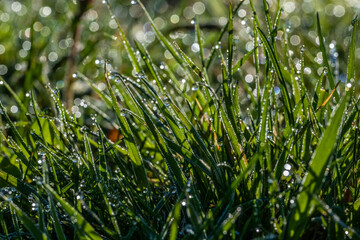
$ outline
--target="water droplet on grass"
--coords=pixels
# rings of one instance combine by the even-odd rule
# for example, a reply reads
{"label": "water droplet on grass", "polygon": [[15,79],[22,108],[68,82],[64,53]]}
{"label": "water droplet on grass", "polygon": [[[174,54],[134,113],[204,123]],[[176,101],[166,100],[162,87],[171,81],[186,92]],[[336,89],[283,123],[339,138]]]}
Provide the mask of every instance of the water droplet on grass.
{"label": "water droplet on grass", "polygon": [[132,0],[131,3],[133,5],[137,4],[137,1],[136,0]]}
{"label": "water droplet on grass", "polygon": [[194,91],[198,90],[198,85],[194,85],[192,88],[192,91]]}

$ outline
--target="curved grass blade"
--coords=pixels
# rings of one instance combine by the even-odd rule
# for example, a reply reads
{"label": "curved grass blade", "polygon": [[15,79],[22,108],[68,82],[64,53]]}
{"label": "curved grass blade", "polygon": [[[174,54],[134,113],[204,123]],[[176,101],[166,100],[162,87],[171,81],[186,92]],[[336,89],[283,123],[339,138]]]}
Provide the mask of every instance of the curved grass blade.
{"label": "curved grass blade", "polygon": [[154,123],[150,116],[146,110],[146,108],[142,102],[141,101],[137,101],[135,97],[125,82],[124,84],[134,101],[141,110],[143,113],[145,122],[146,122],[149,128],[159,147],[162,154],[168,165],[170,172],[171,172],[175,182],[179,189],[177,190],[181,191],[184,188],[185,184],[185,177],[178,164],[176,160],[173,156],[163,137],[161,136],[160,132]]}
{"label": "curved grass blade", "polygon": [[136,144],[134,137],[127,120],[123,113],[122,114],[109,80],[107,76],[105,76],[106,83],[109,90],[114,109],[117,115],[122,133],[124,137],[125,143],[128,149],[129,156],[132,161],[135,173],[136,178],[140,180],[139,181],[140,187],[146,187],[148,186],[148,182],[145,169],[142,158]]}

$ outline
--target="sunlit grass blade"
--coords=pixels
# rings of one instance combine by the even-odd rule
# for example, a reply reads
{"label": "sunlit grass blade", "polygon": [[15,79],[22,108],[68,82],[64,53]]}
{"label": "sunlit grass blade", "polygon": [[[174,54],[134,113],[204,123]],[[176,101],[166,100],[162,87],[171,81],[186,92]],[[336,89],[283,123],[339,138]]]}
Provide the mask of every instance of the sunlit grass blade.
{"label": "sunlit grass blade", "polygon": [[236,63],[233,67],[232,70],[232,74],[233,74],[240,69],[243,64],[253,55],[255,48],[257,48],[257,46],[255,47],[248,52],[237,62]]}
{"label": "sunlit grass blade", "polygon": [[[328,58],[325,47],[324,40],[322,33],[319,15],[319,13],[317,13],[317,29],[320,46],[321,54],[322,52],[322,57],[324,60],[325,67],[328,69],[328,78],[331,89],[334,89],[335,87],[335,81],[333,71],[328,61]],[[334,96],[337,102],[339,102],[339,95],[337,91],[335,91]]]}
{"label": "sunlit grass blade", "polygon": [[119,31],[119,35],[123,43],[131,61],[133,67],[136,72],[137,73],[141,72],[142,69],[137,60],[136,55],[131,46],[124,32],[123,31],[121,26],[119,22],[115,16],[113,12],[112,8],[108,0],[105,2],[109,10],[110,14],[115,20]]}
{"label": "sunlit grass blade", "polygon": [[179,64],[183,64],[183,61],[179,55],[176,51],[174,47],[171,43],[161,32],[156,26],[156,25],[148,12],[141,1],[139,0],[137,2],[143,10],[145,13],[155,32],[157,37],[163,46],[170,52],[173,57]]}
{"label": "sunlit grass blade", "polygon": [[110,93],[111,98],[113,105],[113,107],[117,115],[122,133],[124,137],[125,142],[128,149],[130,159],[132,160],[135,173],[136,177],[139,179],[139,183],[142,188],[147,187],[148,183],[144,165],[143,166],[143,161],[139,151],[136,145],[134,137],[127,120],[125,115],[121,113],[121,111],[116,98],[113,90],[109,80],[107,76],[105,76],[105,80]]}
{"label": "sunlit grass blade", "polygon": [[137,104],[143,113],[144,119],[148,126],[162,154],[168,165],[170,171],[174,179],[174,183],[178,186],[179,190],[183,189],[185,185],[185,177],[178,164],[177,160],[175,159],[165,141],[161,135],[160,132],[154,123],[150,116],[145,109],[146,109],[143,105],[143,103],[136,100],[130,89],[125,85],[126,87],[133,99]]}
{"label": "sunlit grass blade", "polygon": [[[353,28],[351,41],[349,51],[349,55],[347,69],[347,84],[351,84],[354,85],[355,83],[355,78],[354,80],[355,74],[355,51],[356,53],[355,44],[355,40],[358,20],[356,16],[353,20],[352,25]],[[352,95],[354,91],[354,88],[352,88],[350,94]],[[346,86],[346,88],[349,88],[349,86]]]}
{"label": "sunlit grass blade", "polygon": [[309,172],[303,180],[300,192],[297,197],[295,206],[291,211],[288,222],[284,229],[283,237],[288,238],[299,238],[305,229],[308,220],[314,210],[314,203],[311,196],[313,194],[318,194],[323,180],[326,168],[329,163],[329,159],[337,140],[337,136],[347,101],[345,97],[335,111],[334,109],[334,114],[331,119],[329,125],[326,129],[320,141],[309,165]]}
{"label": "sunlit grass blade", "polygon": [[286,85],[281,69],[280,64],[275,54],[266,37],[259,27],[258,29],[260,37],[263,43],[265,48],[269,55],[274,66],[278,78],[281,85],[281,88],[282,96],[284,100],[285,109],[290,125],[294,125],[294,118],[292,112],[292,106],[290,97]]}

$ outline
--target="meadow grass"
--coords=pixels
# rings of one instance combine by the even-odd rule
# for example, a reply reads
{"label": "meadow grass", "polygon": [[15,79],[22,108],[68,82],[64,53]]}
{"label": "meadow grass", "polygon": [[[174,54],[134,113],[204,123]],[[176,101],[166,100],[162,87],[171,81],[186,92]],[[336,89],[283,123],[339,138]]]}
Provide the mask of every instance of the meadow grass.
{"label": "meadow grass", "polygon": [[[169,56],[159,63],[158,58],[142,42],[130,40],[120,21],[116,21],[119,40],[123,45],[132,69],[121,72],[108,60],[96,60],[102,71],[101,85],[80,71],[73,74],[73,78],[91,87],[91,94],[83,96],[82,106],[87,105],[87,115],[77,117],[73,107],[64,105],[63,97],[65,93],[45,81],[40,81],[45,88],[44,92],[32,90],[20,96],[4,78],[0,76],[1,85],[21,110],[18,116],[13,115],[4,101],[0,101],[1,125],[0,211],[1,238],[68,239],[285,239],[328,239],[360,238],[359,151],[359,102],[355,60],[357,17],[352,22],[346,60],[346,78],[340,80],[330,55],[319,14],[313,17],[316,21],[317,47],[323,60],[320,64],[308,61],[313,54],[304,46],[298,46],[296,54],[289,48],[287,30],[280,19],[283,12],[280,6],[270,13],[267,3],[263,1],[265,21],[259,20],[253,1],[249,2],[254,14],[249,27],[254,47],[241,55],[238,51],[242,44],[236,36],[236,14],[244,2],[228,6],[227,21],[210,44],[196,18],[191,24],[198,48],[197,55],[192,54],[182,45],[163,34],[140,0],[132,2],[141,8],[157,39],[156,44],[162,46]],[[246,81],[242,69],[251,66],[254,70],[254,82]],[[306,75],[306,68],[313,63],[320,70]],[[103,1],[115,20],[112,2]],[[48,95],[48,109],[41,106]],[[217,69],[220,82],[213,81]]]}

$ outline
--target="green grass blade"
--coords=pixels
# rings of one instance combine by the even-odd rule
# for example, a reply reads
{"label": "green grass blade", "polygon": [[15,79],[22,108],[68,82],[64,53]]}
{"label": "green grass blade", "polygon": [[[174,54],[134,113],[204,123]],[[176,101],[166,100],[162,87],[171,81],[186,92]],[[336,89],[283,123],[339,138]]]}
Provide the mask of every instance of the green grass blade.
{"label": "green grass blade", "polygon": [[[353,29],[351,41],[349,50],[349,54],[347,72],[347,84],[351,84],[354,85],[355,83],[355,51],[355,42],[357,23],[358,22],[357,17],[353,20],[352,27],[353,25]],[[354,88],[352,88],[350,94],[352,95],[354,91]]]}
{"label": "green grass blade", "polygon": [[[205,65],[205,68],[206,70],[209,69],[211,63],[215,56],[215,54],[217,50],[217,45],[222,39],[227,29],[228,29],[229,21],[223,26],[223,27],[220,32],[218,36],[216,41],[216,45],[212,47],[210,54],[207,61]],[[234,9],[232,13],[233,15],[237,13],[237,12],[244,2],[245,1],[240,1],[236,7]]]}
{"label": "green grass blade", "polygon": [[175,183],[179,188],[179,192],[180,191],[184,188],[185,184],[185,177],[178,164],[176,160],[173,156],[163,137],[161,136],[160,132],[154,123],[147,111],[145,110],[146,108],[141,101],[137,101],[134,96],[130,89],[126,86],[126,83],[124,83],[128,91],[143,113],[145,122],[146,122],[162,154],[168,165],[170,172],[171,172],[174,179]]}
{"label": "green grass blade", "polygon": [[4,199],[6,201],[8,201],[11,207],[16,213],[17,217],[22,221],[23,225],[27,228],[34,238],[35,239],[47,239],[46,234],[41,231],[32,221],[30,217],[20,208],[12,201],[8,198],[2,193],[0,193],[0,197]]}
{"label": "green grass blade", "polygon": [[260,37],[263,43],[265,48],[269,55],[273,64],[280,83],[281,85],[281,90],[284,101],[285,108],[290,124],[293,125],[294,123],[294,119],[292,111],[292,106],[290,97],[286,85],[285,80],[282,73],[279,61],[276,56],[272,48],[263,32],[262,32],[260,28],[258,28]]}
{"label": "green grass blade", "polygon": [[334,114],[331,119],[329,125],[326,129],[320,141],[317,146],[317,148],[313,155],[312,159],[309,166],[309,172],[303,180],[301,190],[297,197],[295,208],[292,209],[287,226],[283,233],[283,238],[291,238],[295,239],[299,238],[306,227],[306,224],[314,210],[314,203],[311,196],[313,194],[318,194],[323,180],[326,168],[329,163],[329,158],[337,141],[337,136],[347,101],[345,97],[335,111],[334,109]]}
{"label": "green grass blade", "polygon": [[9,125],[12,132],[15,136],[17,140],[21,143],[22,147],[25,149],[27,154],[31,155],[31,151],[27,144],[26,144],[24,139],[17,129],[16,128],[12,121],[7,113],[7,111],[3,105],[1,101],[0,102],[0,114],[3,115],[6,121]]}
{"label": "green grass blade", "polygon": [[81,238],[88,238],[96,240],[97,239],[102,239],[94,229],[81,214],[77,211],[67,202],[56,193],[48,184],[44,184],[43,186],[48,193],[53,196],[53,197],[62,207],[65,212],[73,219],[74,226],[76,230],[77,235]]}
{"label": "green grass blade", "polygon": [[59,220],[58,214],[56,210],[56,208],[52,198],[50,196],[49,199],[50,211],[53,222],[55,229],[56,235],[59,240],[65,240],[66,238],[65,234],[64,233],[63,229],[61,225],[60,218]]}
{"label": "green grass blade", "polygon": [[135,54],[124,32],[123,31],[119,22],[115,16],[113,12],[112,8],[109,2],[110,1],[105,1],[111,15],[113,19],[115,19],[119,32],[119,34],[127,52],[131,61],[133,67],[136,72],[138,73],[142,71],[141,66],[140,66]]}
{"label": "green grass blade", "polygon": [[161,32],[156,26],[153,20],[143,4],[140,0],[137,1],[137,2],[143,10],[151,25],[155,32],[157,37],[163,46],[170,52],[173,57],[178,63],[182,65],[183,63],[183,61],[176,51],[174,47],[171,43]]}
{"label": "green grass blade", "polygon": [[[320,46],[321,54],[322,52],[323,61],[328,70],[328,78],[331,89],[334,89],[335,87],[335,81],[332,69],[328,61],[328,57],[326,51],[323,37],[321,27],[319,16],[319,13],[317,13],[317,27],[318,35]],[[339,95],[337,91],[335,91],[334,95],[337,102],[340,100]]]}
{"label": "green grass blade", "polygon": [[125,143],[128,149],[130,159],[132,160],[133,165],[136,177],[139,181],[140,187],[147,187],[148,183],[144,165],[143,166],[143,161],[139,151],[136,144],[133,134],[128,123],[125,115],[121,113],[121,111],[117,101],[113,90],[109,80],[107,76],[105,76],[106,83],[109,90],[114,109],[117,115],[119,122],[121,131],[124,137]]}

